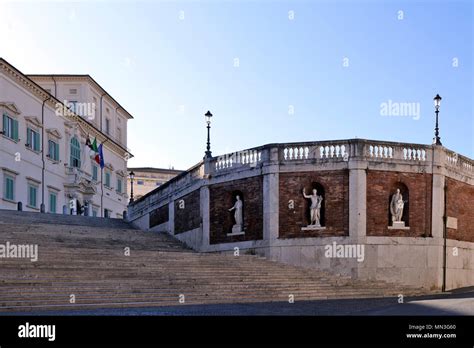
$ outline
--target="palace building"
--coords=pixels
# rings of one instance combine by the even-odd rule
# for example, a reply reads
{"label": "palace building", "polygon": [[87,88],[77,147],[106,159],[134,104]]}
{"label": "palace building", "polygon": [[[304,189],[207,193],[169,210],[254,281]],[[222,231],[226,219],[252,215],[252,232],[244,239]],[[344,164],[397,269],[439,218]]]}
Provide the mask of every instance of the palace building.
{"label": "palace building", "polygon": [[[165,183],[174,177],[182,172],[181,170],[147,167],[135,167],[131,168],[127,168],[129,173],[134,172],[133,187],[134,193],[133,195],[134,199],[138,199],[158,187]],[[131,196],[131,187],[132,185],[130,175],[128,178],[128,195]]]}
{"label": "palace building", "polygon": [[[127,121],[134,118],[89,75],[26,75],[4,60],[0,58],[0,133],[0,209],[4,209],[63,214],[77,214],[101,217],[122,218],[128,204],[127,185],[127,160],[132,156],[127,147]],[[95,160],[99,152],[91,149],[88,143],[94,141],[101,150],[102,165]]]}
{"label": "palace building", "polygon": [[272,260],[303,267],[325,271],[344,277],[366,280],[378,280],[430,289],[450,289],[474,285],[474,161],[442,146],[358,139],[272,144],[217,157],[206,156],[204,160],[129,205],[129,219],[138,227],[144,230],[167,232],[199,252],[234,252],[257,254]]}

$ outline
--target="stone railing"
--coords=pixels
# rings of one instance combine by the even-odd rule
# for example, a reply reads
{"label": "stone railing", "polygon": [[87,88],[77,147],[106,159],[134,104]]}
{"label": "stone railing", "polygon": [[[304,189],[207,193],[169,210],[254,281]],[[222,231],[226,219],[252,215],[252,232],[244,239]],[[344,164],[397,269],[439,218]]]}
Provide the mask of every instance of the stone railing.
{"label": "stone railing", "polygon": [[350,140],[328,141],[298,143],[280,144],[280,150],[279,159],[284,162],[289,161],[314,160],[328,161],[346,161],[350,158],[355,157],[372,161],[391,161],[395,160],[406,161],[419,161],[423,162],[427,161],[431,152],[431,146],[405,143],[374,141],[359,139],[352,139]]}
{"label": "stone railing", "polygon": [[445,165],[449,168],[454,169],[470,177],[474,177],[474,161],[451,150],[445,149],[444,154]]}
{"label": "stone railing", "polygon": [[81,182],[83,180],[92,181],[92,176],[89,174],[78,168],[74,167],[65,167],[66,176],[67,180],[66,178],[68,184],[77,184]]}
{"label": "stone railing", "polygon": [[175,193],[192,185],[204,177],[204,165],[202,161],[191,168],[168,181],[134,202],[129,207],[129,211],[130,217],[139,216],[143,215],[147,212],[154,209],[159,206],[163,205],[165,201],[167,202],[169,197]]}
{"label": "stone railing", "polygon": [[343,140],[341,141],[327,141],[315,142],[293,143],[279,144],[279,160],[285,162],[285,161],[318,160],[343,160],[349,157],[351,147],[347,140]]}
{"label": "stone railing", "polygon": [[250,168],[258,166],[261,163],[268,158],[268,148],[264,146],[265,147],[260,147],[243,150],[223,155],[216,157],[211,160],[210,167],[211,173],[224,173],[230,170],[235,170],[239,168]]}
{"label": "stone railing", "polygon": [[[131,215],[139,216],[148,211],[162,205],[171,196],[184,190],[204,178],[211,178],[236,172],[260,168],[267,164],[282,164],[291,163],[300,164],[309,163],[346,162],[352,159],[366,160],[370,163],[379,163],[412,164],[427,166],[432,164],[433,150],[432,145],[415,144],[359,139],[343,140],[271,144],[214,157],[208,160],[202,161],[186,171],[167,182],[133,203],[130,208]],[[466,157],[457,154],[444,148],[446,166],[474,178],[474,161]]]}
{"label": "stone railing", "polygon": [[424,162],[430,161],[431,146],[427,145],[411,144],[374,141],[366,141],[366,155],[365,157],[371,160],[378,160],[376,159],[385,160],[416,161]]}

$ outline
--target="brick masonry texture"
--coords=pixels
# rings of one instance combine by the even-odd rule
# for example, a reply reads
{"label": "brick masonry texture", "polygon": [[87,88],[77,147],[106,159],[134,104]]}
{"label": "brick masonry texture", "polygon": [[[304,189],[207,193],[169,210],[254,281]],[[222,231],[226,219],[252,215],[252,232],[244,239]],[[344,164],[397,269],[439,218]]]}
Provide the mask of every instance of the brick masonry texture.
{"label": "brick masonry texture", "polygon": [[447,230],[448,239],[454,239],[462,241],[474,242],[474,186],[466,184],[450,178],[446,178],[447,190],[447,202],[446,206],[447,210],[447,216],[457,218],[457,222],[458,226],[457,230],[449,228]]}
{"label": "brick masonry texture", "polygon": [[[200,199],[200,192],[201,191],[197,190],[181,198],[174,201],[174,211],[175,219],[174,223],[175,227],[175,234],[177,234],[191,230],[197,228],[201,226]],[[184,209],[180,209],[180,202],[182,199],[184,202]]]}
{"label": "brick masonry texture", "polygon": [[[416,237],[427,237],[431,235],[431,216],[432,178],[431,174],[421,173],[407,173],[367,170],[367,236],[393,236]],[[408,222],[409,230],[393,229],[388,229],[388,226],[392,224],[390,216],[389,204],[392,196],[396,191],[400,187],[403,199],[409,201],[405,203],[404,214],[402,220]],[[408,194],[403,191],[408,190]]]}
{"label": "brick masonry texture", "polygon": [[[296,238],[326,236],[349,236],[349,178],[347,169],[338,171],[326,171],[291,173],[280,173],[279,178],[279,238]],[[327,230],[313,231],[302,231],[301,228],[307,226],[310,222],[310,215],[309,208],[312,200],[303,198],[302,189],[306,188],[306,194],[310,194],[316,182],[319,186],[318,194],[323,193],[323,200],[321,216],[323,224]],[[291,199],[294,203],[294,209],[290,209]],[[324,193],[320,190],[322,186]]]}
{"label": "brick masonry texture", "polygon": [[165,205],[161,207],[154,210],[150,213],[149,222],[149,227],[151,228],[155,226],[159,225],[163,223],[168,222],[169,218],[169,209],[168,205]]}
{"label": "brick masonry texture", "polygon": [[[212,185],[210,187],[210,243],[213,244],[253,240],[261,240],[263,236],[263,178],[260,176]],[[243,218],[245,235],[236,236],[227,236],[227,234],[232,232],[232,227],[235,223],[234,216],[234,211],[230,212],[227,210],[234,205],[236,193],[240,195],[243,202]]]}

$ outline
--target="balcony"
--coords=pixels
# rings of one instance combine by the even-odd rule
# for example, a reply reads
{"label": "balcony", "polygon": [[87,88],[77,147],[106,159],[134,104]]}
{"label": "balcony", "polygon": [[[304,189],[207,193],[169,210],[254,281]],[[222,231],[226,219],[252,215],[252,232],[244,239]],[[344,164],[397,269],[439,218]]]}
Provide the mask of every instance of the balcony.
{"label": "balcony", "polygon": [[86,196],[91,198],[97,191],[96,187],[92,180],[92,175],[89,174],[78,168],[74,167],[66,167],[66,181],[64,185],[67,193],[74,195],[76,193],[80,193]]}

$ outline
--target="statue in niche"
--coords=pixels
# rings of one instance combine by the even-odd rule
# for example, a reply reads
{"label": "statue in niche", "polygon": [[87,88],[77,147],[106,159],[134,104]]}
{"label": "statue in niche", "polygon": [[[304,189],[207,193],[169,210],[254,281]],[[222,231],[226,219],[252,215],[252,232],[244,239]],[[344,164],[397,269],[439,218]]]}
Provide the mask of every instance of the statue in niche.
{"label": "statue in niche", "polygon": [[323,198],[321,195],[317,195],[317,190],[313,188],[312,195],[307,195],[304,188],[303,189],[303,194],[304,198],[309,199],[311,199],[310,214],[310,221],[311,219],[310,225],[307,226],[310,227],[321,227],[320,220],[320,216],[321,206]]}
{"label": "statue in niche", "polygon": [[402,219],[404,206],[404,202],[402,194],[400,193],[400,189],[397,189],[396,193],[394,194],[393,194],[390,205],[390,210],[392,218],[392,222],[393,226],[397,225],[402,226],[400,225],[405,225]]}
{"label": "statue in niche", "polygon": [[232,233],[241,233],[243,232],[242,228],[243,224],[243,203],[239,195],[236,195],[236,201],[233,207],[227,210],[231,211],[233,210],[235,211],[234,216],[235,220],[235,224],[232,228]]}

